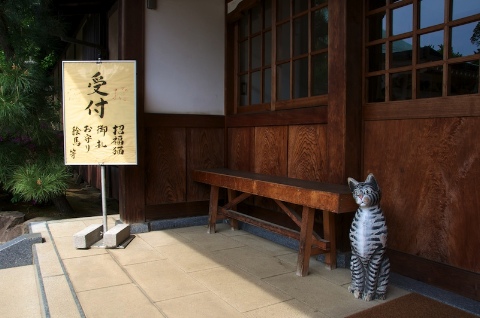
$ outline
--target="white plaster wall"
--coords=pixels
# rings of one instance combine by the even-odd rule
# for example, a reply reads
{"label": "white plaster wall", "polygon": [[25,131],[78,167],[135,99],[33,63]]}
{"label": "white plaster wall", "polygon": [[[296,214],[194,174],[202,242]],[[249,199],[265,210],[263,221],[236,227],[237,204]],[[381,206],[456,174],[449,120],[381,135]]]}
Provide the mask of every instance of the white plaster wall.
{"label": "white plaster wall", "polygon": [[157,0],[157,10],[146,9],[145,68],[145,113],[203,114],[224,115],[224,47],[225,25],[224,0]]}

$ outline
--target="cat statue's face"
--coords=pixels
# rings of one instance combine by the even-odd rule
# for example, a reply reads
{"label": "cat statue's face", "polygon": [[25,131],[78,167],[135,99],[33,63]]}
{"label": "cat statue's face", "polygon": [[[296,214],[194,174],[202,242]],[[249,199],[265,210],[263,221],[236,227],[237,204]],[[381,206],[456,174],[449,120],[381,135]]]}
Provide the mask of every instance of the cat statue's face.
{"label": "cat statue's face", "polygon": [[352,192],[354,198],[357,204],[361,207],[368,207],[379,204],[381,196],[381,192],[376,180],[373,174],[369,174],[364,182],[359,182],[352,178],[348,178],[348,184]]}

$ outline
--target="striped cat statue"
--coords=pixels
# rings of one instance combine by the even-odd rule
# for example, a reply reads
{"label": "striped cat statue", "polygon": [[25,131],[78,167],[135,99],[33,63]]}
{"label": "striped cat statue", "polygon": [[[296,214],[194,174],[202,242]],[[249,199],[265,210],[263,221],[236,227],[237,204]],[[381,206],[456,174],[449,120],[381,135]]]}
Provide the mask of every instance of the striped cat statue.
{"label": "striped cat statue", "polygon": [[359,206],[354,217],[350,230],[349,238],[350,238],[352,254],[350,267],[352,281],[349,287],[349,291],[353,293],[355,298],[362,298],[366,301],[377,299],[386,299],[386,294],[390,269],[389,259],[386,255],[387,231],[386,221],[380,206],[381,192],[373,174],[369,174],[364,182],[358,182],[352,178],[348,178],[348,184],[353,194],[354,199]]}

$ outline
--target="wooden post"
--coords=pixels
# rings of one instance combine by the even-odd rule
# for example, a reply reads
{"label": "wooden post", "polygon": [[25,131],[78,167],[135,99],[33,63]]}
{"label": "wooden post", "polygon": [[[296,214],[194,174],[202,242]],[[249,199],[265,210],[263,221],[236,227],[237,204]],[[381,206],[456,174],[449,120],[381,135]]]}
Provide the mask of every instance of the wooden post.
{"label": "wooden post", "polygon": [[312,243],[312,238],[313,226],[315,214],[315,209],[305,206],[304,205],[302,213],[302,218],[300,235],[299,250],[297,265],[297,276],[304,276],[308,275],[310,255],[311,255]]}
{"label": "wooden post", "polygon": [[145,145],[144,122],[144,45],[143,41],[145,19],[144,17],[145,5],[143,1],[135,1],[119,0],[119,59],[126,60],[136,60],[137,82],[137,144],[138,166],[119,166],[119,212],[121,220],[126,223],[138,223],[145,222]]}
{"label": "wooden post", "polygon": [[325,261],[327,268],[332,269],[336,269],[336,238],[335,240],[336,233],[335,218],[335,214],[328,211],[323,211],[324,239],[330,241],[330,251],[325,256]]}
{"label": "wooden post", "polygon": [[218,209],[219,187],[217,186],[212,185],[210,193],[209,210],[208,230],[206,231],[210,234],[211,234],[215,233],[216,221]]}
{"label": "wooden post", "polygon": [[[362,30],[364,1],[352,0],[328,0],[329,23],[328,32],[329,49],[328,56],[328,89],[329,93],[327,135],[328,155],[327,160],[328,182],[346,184],[348,177],[361,178],[362,164],[362,102],[362,58],[363,42]],[[338,235],[336,239],[337,244],[336,248],[347,251],[350,247],[348,233],[352,218],[352,214],[339,216],[336,231]]]}
{"label": "wooden post", "polygon": [[[229,189],[227,190],[228,196],[228,201],[231,202],[236,196],[236,191]],[[232,230],[238,230],[238,221],[234,219],[230,219],[229,222]],[[237,209],[237,205],[235,205],[230,208],[231,209],[236,211]]]}

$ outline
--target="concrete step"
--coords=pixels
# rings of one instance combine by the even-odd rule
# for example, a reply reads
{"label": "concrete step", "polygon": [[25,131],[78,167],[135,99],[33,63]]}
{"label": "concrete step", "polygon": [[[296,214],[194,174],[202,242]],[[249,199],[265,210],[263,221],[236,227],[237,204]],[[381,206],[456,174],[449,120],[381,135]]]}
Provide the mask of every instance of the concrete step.
{"label": "concrete step", "polygon": [[83,312],[68,276],[54,244],[47,226],[46,222],[40,222],[31,225],[31,232],[36,233],[41,233],[46,242],[33,245],[33,259],[36,270],[38,284],[38,293],[40,297],[40,302],[43,313],[43,317],[49,318],[78,317],[85,317]]}
{"label": "concrete step", "polygon": [[13,267],[0,270],[0,300],[1,316],[2,318],[25,317],[37,318],[44,317],[42,314],[41,304],[39,299],[37,286],[34,282],[36,278],[36,269],[34,265],[25,265],[23,266]]}

